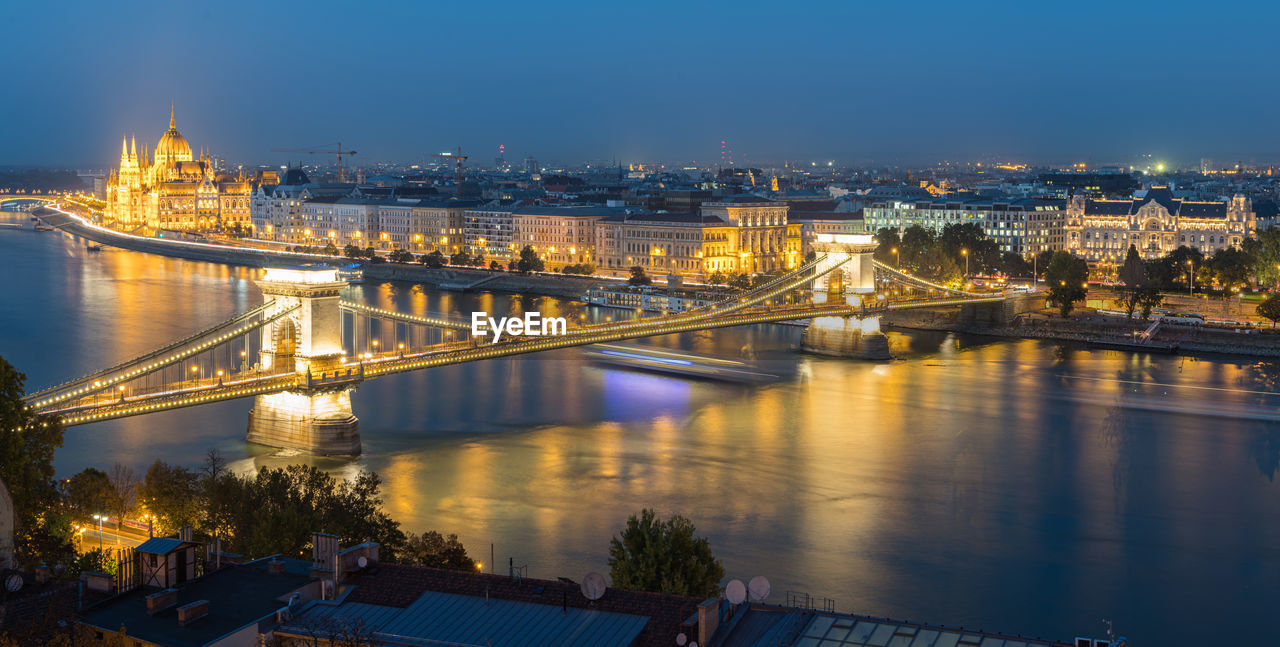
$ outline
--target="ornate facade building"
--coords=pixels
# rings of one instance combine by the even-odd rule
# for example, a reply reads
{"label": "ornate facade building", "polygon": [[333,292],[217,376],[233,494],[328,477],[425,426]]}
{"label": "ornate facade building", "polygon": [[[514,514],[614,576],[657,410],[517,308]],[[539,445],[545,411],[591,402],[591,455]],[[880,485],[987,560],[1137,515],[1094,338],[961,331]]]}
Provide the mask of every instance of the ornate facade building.
{"label": "ornate facade building", "polygon": [[176,122],[172,110],[169,128],[161,137],[153,154],[144,147],[139,153],[136,141],[122,140],[120,167],[108,178],[106,219],[119,228],[136,229],[199,231],[230,230],[247,231],[250,223],[250,201],[252,183],[246,178],[216,173],[212,158],[203,149],[198,157],[194,156],[189,144],[176,128]]}
{"label": "ornate facade building", "polygon": [[1238,194],[1227,202],[1201,202],[1175,198],[1167,186],[1152,186],[1143,196],[1127,200],[1093,200],[1081,195],[1074,196],[1068,204],[1064,229],[1066,250],[1087,260],[1097,262],[1123,262],[1129,246],[1134,244],[1143,258],[1158,258],[1184,245],[1206,254],[1241,245],[1244,239],[1254,235],[1257,223],[1250,199]]}

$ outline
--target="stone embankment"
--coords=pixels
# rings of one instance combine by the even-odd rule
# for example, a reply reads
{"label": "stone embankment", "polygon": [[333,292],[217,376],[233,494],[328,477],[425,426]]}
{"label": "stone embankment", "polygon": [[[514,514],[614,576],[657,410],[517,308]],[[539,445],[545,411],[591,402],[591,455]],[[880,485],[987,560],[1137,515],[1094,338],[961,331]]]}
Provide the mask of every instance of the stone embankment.
{"label": "stone embankment", "polygon": [[[1130,321],[1086,312],[1063,318],[1044,312],[1022,314],[1003,324],[979,323],[962,318],[958,309],[922,309],[888,313],[881,322],[887,328],[943,331],[1006,338],[1021,338],[1084,342],[1097,338],[1126,338],[1134,331],[1140,331],[1151,325],[1149,321]],[[1170,327],[1159,329],[1153,341],[1165,344],[1176,343],[1182,352],[1212,353],[1264,357],[1280,357],[1280,330],[1212,327]]]}

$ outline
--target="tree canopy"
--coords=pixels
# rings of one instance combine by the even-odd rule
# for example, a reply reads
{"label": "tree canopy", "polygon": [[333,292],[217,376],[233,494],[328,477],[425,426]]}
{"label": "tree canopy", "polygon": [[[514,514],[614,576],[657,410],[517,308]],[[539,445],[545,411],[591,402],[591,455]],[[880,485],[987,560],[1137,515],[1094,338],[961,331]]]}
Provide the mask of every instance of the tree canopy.
{"label": "tree canopy", "polygon": [[1057,251],[1053,256],[1045,273],[1045,278],[1048,288],[1048,303],[1058,308],[1063,317],[1069,315],[1076,302],[1084,299],[1087,294],[1088,267],[1086,262],[1064,251]]}
{"label": "tree canopy", "polygon": [[643,509],[639,516],[631,515],[619,535],[611,539],[609,561],[613,586],[624,589],[696,596],[709,596],[717,594],[725,571],[719,560],[713,556],[708,539],[694,536],[695,528],[690,520],[677,514],[664,521],[657,518],[653,509]]}

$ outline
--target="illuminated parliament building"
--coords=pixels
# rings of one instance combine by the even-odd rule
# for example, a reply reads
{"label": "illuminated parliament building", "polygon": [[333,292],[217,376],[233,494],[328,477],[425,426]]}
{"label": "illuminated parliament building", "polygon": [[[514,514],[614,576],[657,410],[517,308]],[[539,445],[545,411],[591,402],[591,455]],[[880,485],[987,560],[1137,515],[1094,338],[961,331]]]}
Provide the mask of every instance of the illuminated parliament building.
{"label": "illuminated parliament building", "polygon": [[136,141],[122,140],[120,167],[112,172],[108,180],[106,218],[120,228],[137,229],[202,231],[248,229],[252,183],[245,178],[215,172],[212,157],[203,150],[197,159],[188,143],[177,128],[172,108],[169,129],[162,135],[153,153],[144,148],[139,154]]}

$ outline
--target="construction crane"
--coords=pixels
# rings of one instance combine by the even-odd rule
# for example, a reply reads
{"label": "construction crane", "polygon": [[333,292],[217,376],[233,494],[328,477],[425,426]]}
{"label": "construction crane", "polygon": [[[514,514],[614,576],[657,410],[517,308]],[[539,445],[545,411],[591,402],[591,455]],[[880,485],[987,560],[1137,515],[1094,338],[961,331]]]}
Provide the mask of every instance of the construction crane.
{"label": "construction crane", "polygon": [[469,158],[462,154],[462,148],[459,146],[456,153],[450,152],[446,152],[434,154],[433,157],[445,160],[456,160],[456,189],[460,196],[463,178],[462,163]]}
{"label": "construction crane", "polygon": [[343,156],[348,156],[355,155],[356,151],[353,150],[343,151],[341,142],[337,142],[333,144],[325,144],[325,146],[335,146],[337,149],[323,150],[291,149],[272,149],[272,152],[286,152],[310,154],[336,154],[338,173],[338,179],[339,183],[345,183],[345,168],[343,162]]}

